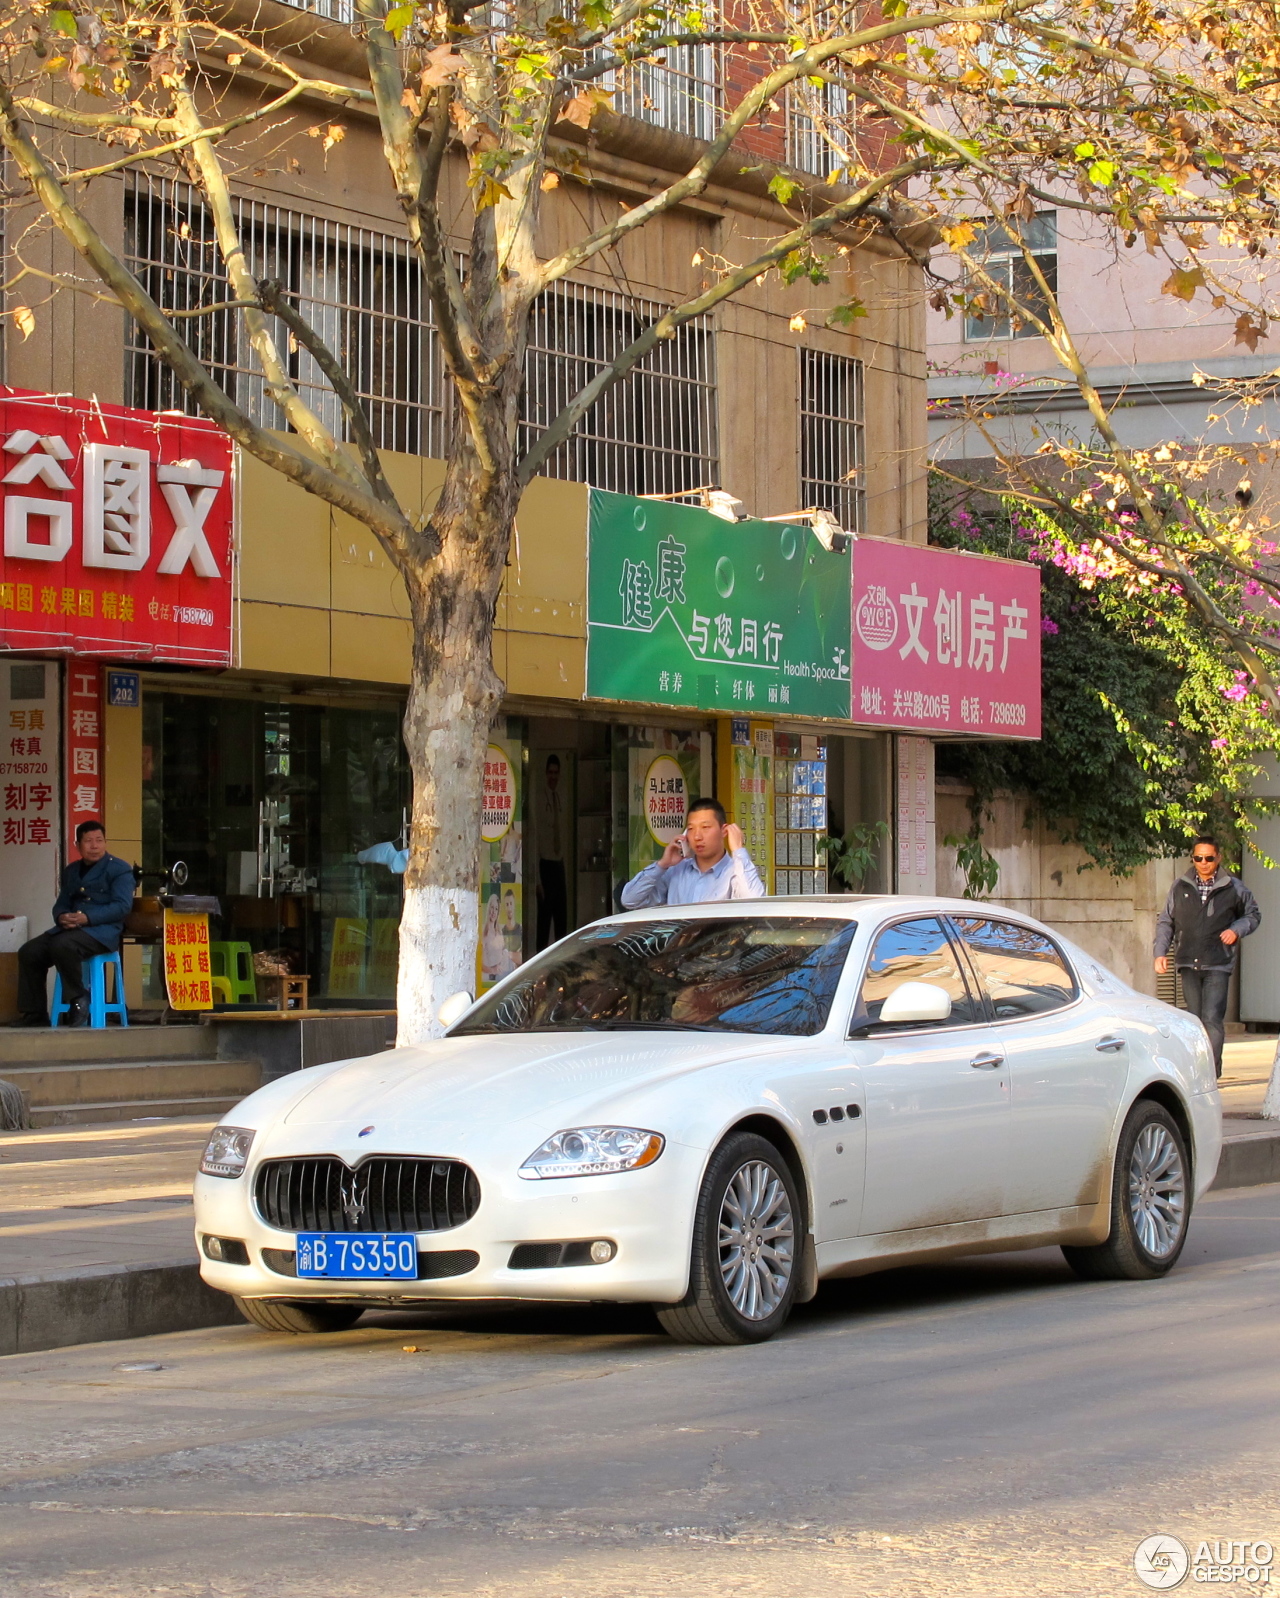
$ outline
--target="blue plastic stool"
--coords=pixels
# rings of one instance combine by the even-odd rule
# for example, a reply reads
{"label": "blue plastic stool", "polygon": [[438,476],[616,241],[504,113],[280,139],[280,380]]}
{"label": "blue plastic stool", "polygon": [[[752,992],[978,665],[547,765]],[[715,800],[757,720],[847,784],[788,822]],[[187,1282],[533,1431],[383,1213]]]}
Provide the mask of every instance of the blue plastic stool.
{"label": "blue plastic stool", "polygon": [[[83,977],[89,992],[90,1028],[106,1029],[109,1015],[115,1015],[121,1025],[127,1027],[129,1023],[124,994],[124,980],[121,958],[118,951],[105,951],[101,954],[89,956],[83,963]],[[61,1016],[69,1012],[70,1006],[62,1001],[61,977],[58,973],[55,978],[51,1011],[51,1026],[58,1027]],[[109,1004],[106,997],[106,971],[108,967],[114,967],[114,999]]]}

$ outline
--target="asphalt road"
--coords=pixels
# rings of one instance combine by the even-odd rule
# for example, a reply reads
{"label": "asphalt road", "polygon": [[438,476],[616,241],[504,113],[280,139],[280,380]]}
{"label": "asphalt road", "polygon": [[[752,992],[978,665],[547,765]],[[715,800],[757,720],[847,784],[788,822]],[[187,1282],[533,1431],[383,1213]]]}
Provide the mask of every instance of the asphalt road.
{"label": "asphalt road", "polygon": [[[1159,1531],[1199,1539],[1280,1539],[1277,1444],[1280,1409],[1280,1186],[1220,1192],[1200,1205],[1182,1265],[1163,1283],[1078,1284],[1053,1251],[978,1258],[827,1287],[775,1343],[752,1349],[686,1349],[668,1343],[645,1312],[496,1307],[384,1318],[339,1336],[300,1340],[238,1327],[0,1358],[0,1594],[18,1598],[434,1598],[434,1594],[543,1598],[817,1598],[821,1595],[1099,1598],[1145,1593],[1130,1564],[1137,1541]],[[1272,1591],[1237,1581],[1229,1592]]]}

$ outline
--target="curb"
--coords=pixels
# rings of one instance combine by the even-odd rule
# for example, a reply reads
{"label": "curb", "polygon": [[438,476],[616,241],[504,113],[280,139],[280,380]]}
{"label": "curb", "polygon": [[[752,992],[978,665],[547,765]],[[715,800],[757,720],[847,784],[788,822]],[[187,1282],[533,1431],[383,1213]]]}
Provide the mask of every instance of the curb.
{"label": "curb", "polygon": [[0,1278],[0,1355],[31,1353],[80,1343],[133,1338],[240,1322],[241,1318],[230,1297],[207,1286],[201,1279],[197,1262],[185,1260],[127,1267],[107,1266]]}
{"label": "curb", "polygon": [[1280,1129],[1274,1133],[1225,1139],[1215,1179],[1210,1191],[1280,1182]]}

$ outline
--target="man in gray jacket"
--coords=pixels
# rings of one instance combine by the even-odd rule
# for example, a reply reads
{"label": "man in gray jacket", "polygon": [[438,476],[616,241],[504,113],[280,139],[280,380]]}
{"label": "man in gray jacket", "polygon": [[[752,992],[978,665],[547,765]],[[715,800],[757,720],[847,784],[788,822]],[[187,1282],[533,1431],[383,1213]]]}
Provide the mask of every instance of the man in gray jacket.
{"label": "man in gray jacket", "polygon": [[1186,1007],[1202,1021],[1210,1037],[1217,1075],[1221,1077],[1225,1011],[1230,977],[1235,965],[1239,940],[1257,929],[1262,916],[1251,892],[1241,880],[1221,868],[1221,851],[1214,837],[1203,834],[1195,839],[1192,850],[1192,870],[1175,882],[1157,922],[1154,948],[1156,973],[1165,974],[1170,968],[1170,951],[1176,946],[1172,959],[1181,977]]}

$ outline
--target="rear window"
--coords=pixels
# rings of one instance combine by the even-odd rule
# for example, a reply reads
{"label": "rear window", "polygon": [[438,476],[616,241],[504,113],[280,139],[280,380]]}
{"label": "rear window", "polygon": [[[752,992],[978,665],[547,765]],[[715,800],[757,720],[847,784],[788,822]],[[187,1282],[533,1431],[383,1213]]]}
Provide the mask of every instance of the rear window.
{"label": "rear window", "polygon": [[508,985],[486,997],[450,1034],[579,1030],[706,1030],[763,1034],[812,1035],[824,1028],[857,923],[826,918],[758,917],[660,920],[649,923],[609,924],[584,929],[526,963]]}
{"label": "rear window", "polygon": [[1077,992],[1076,982],[1063,954],[1048,937],[1031,928],[988,918],[954,918],[998,1020],[1033,1015],[1060,1008],[1073,1001]]}

